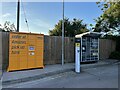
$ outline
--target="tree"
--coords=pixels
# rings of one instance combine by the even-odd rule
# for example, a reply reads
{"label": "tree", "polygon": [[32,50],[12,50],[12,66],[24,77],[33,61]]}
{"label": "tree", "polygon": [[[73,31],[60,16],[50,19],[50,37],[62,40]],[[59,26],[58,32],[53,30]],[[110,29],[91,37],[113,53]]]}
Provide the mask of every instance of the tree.
{"label": "tree", "polygon": [[0,24],[0,29],[1,31],[5,31],[16,32],[16,29],[14,23],[11,24],[9,21],[6,21],[3,26]]}
{"label": "tree", "polygon": [[[75,18],[71,21],[70,22],[68,18],[65,18],[64,22],[65,30],[65,36],[72,37],[73,37],[77,34],[80,34],[88,31],[87,26],[87,25],[83,23],[83,20],[75,19]],[[55,26],[53,30],[49,30],[49,35],[54,36],[61,36],[62,34],[62,20],[59,20],[59,21]]]}
{"label": "tree", "polygon": [[103,12],[103,14],[94,21],[96,21],[95,30],[93,31],[101,32],[105,32],[112,35],[116,33],[117,31],[120,35],[120,0],[117,0],[113,2],[109,0],[109,2],[106,2],[106,1],[103,3],[97,2],[99,8],[100,6],[101,8],[101,9]]}

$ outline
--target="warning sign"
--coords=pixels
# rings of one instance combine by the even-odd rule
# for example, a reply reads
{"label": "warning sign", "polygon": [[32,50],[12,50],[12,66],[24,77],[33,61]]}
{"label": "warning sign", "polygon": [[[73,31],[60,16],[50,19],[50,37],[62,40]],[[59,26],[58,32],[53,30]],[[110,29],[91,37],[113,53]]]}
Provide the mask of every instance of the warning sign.
{"label": "warning sign", "polygon": [[80,43],[76,43],[76,47],[80,47]]}

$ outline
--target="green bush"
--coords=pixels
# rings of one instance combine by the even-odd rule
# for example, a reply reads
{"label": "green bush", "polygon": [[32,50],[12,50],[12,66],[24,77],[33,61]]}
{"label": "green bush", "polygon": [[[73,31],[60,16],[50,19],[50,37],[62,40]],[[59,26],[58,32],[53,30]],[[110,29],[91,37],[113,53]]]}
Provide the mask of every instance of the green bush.
{"label": "green bush", "polygon": [[109,57],[111,59],[116,59],[120,60],[120,52],[116,51],[115,51],[111,53]]}

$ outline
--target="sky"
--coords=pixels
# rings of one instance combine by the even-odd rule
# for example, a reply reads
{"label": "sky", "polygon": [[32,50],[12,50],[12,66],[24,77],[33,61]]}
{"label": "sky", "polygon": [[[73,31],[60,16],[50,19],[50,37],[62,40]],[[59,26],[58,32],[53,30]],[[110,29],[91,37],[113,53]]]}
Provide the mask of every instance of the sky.
{"label": "sky", "polygon": [[[62,19],[62,2],[22,2],[24,3],[19,3],[21,4],[20,11],[20,32],[26,32],[41,33],[47,35],[48,35],[48,31],[54,28],[55,24],[57,24],[60,19]],[[65,17],[69,18],[70,20],[74,19],[72,18],[83,19],[83,22],[89,25],[90,24],[95,24],[95,21],[92,19],[95,19],[102,14],[102,11],[97,7],[96,2],[65,2],[65,7],[64,9]],[[10,21],[10,22],[15,24],[16,27],[16,19],[17,3],[15,2],[3,2],[1,3],[0,4],[0,13],[2,13],[0,17],[3,17],[1,18],[0,19],[0,24],[2,24],[3,25],[5,21]],[[29,30],[28,32],[27,24],[25,22],[25,15],[26,13],[26,17],[28,21]],[[25,10],[25,14],[24,13]]]}

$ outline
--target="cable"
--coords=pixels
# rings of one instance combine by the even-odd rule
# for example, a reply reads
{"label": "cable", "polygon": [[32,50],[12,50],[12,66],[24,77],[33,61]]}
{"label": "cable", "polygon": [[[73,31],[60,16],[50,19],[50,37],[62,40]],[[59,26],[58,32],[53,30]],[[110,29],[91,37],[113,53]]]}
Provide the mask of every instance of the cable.
{"label": "cable", "polygon": [[22,5],[21,5],[23,9],[25,20],[26,25],[27,24],[28,31],[29,33],[29,28],[28,21],[26,15],[24,6],[22,0],[21,1]]}

